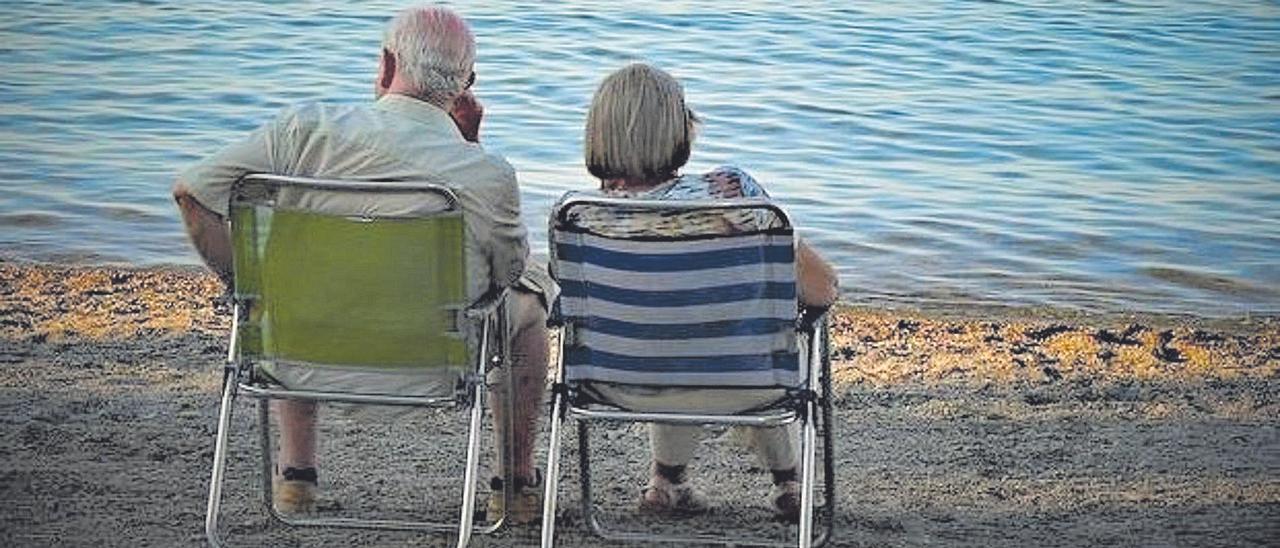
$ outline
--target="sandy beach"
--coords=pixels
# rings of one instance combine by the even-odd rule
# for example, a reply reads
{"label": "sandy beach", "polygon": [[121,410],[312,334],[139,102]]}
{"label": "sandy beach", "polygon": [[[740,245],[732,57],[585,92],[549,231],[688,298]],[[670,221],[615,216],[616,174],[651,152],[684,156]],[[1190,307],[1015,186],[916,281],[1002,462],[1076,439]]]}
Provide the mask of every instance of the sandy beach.
{"label": "sandy beach", "polygon": [[[837,489],[834,546],[1274,546],[1280,543],[1280,321],[1274,318],[1217,320],[1177,317],[1075,315],[1051,311],[841,309],[833,320]],[[87,268],[0,261],[0,546],[202,546],[205,500],[229,315],[217,280],[197,268]],[[337,409],[322,416],[322,513],[366,513],[378,507],[403,517],[441,505],[434,466],[461,448],[461,437],[412,435],[448,418],[447,413],[379,414]],[[351,545],[372,546],[445,546],[445,535],[292,530],[268,523],[256,506],[255,409],[247,403],[237,408],[236,422],[245,428],[230,466],[226,529],[233,542],[247,546]],[[692,474],[718,507],[709,517],[674,524],[702,529],[741,524],[763,534],[786,534],[786,527],[770,522],[762,501],[767,481],[730,430],[711,433]],[[601,497],[619,524],[629,525],[647,454],[640,427],[599,428]],[[565,546],[596,546],[580,519],[573,451],[565,464],[558,541]],[[529,527],[476,539],[479,546],[536,546],[537,528]]]}

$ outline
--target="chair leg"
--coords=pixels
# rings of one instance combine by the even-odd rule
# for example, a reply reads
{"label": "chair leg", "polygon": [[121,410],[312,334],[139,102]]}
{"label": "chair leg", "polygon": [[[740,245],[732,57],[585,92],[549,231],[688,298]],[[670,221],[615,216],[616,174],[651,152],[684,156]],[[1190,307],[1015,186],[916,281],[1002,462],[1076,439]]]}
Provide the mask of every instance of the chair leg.
{"label": "chair leg", "polygon": [[834,459],[834,444],[831,424],[832,412],[829,397],[827,401],[822,407],[822,426],[821,436],[823,447],[822,459],[824,475],[824,505],[822,509],[823,528],[814,544],[816,546],[823,546],[830,540],[834,532],[835,504],[836,506]]}
{"label": "chair leg", "polygon": [[541,544],[542,548],[551,548],[554,543],[554,534],[558,488],[561,440],[560,431],[563,420],[562,394],[553,394],[552,409],[552,416],[550,420],[549,446],[547,456],[547,473],[545,479],[542,524]]}
{"label": "chair leg", "polygon": [[803,548],[809,548],[812,544],[813,510],[814,502],[814,474],[816,450],[816,432],[815,428],[816,410],[810,401],[806,406],[806,413],[803,419],[801,479],[801,504],[799,520],[798,547]]}
{"label": "chair leg", "polygon": [[462,548],[468,545],[473,531],[473,522],[475,509],[476,489],[476,475],[478,470],[479,452],[479,443],[481,432],[483,414],[486,403],[484,399],[484,392],[486,388],[483,382],[475,382],[473,389],[471,415],[467,449],[466,466],[464,474],[463,499],[459,527],[459,533],[457,547]]}
{"label": "chair leg", "polygon": [[589,434],[589,425],[590,421],[577,419],[579,447],[579,472],[582,521],[587,524],[596,535],[604,536],[604,532],[595,516],[591,484]]}
{"label": "chair leg", "polygon": [[239,378],[234,371],[228,371],[224,376],[222,396],[217,430],[205,524],[206,537],[210,545],[216,548],[222,546],[218,533],[218,521],[222,497],[222,492],[225,470],[228,439],[233,406],[236,393],[235,388]]}
{"label": "chair leg", "polygon": [[834,415],[830,368],[829,338],[824,319],[821,342],[822,395],[820,404],[823,448],[824,484],[824,500],[825,504],[823,508],[824,528],[817,545],[825,545],[831,538],[834,532],[836,497],[834,462]]}
{"label": "chair leg", "polygon": [[260,399],[258,403],[259,431],[259,441],[261,456],[262,504],[270,518],[280,523],[287,523],[286,519],[276,510],[274,503],[274,456],[271,450],[271,437],[269,411],[271,399]]}

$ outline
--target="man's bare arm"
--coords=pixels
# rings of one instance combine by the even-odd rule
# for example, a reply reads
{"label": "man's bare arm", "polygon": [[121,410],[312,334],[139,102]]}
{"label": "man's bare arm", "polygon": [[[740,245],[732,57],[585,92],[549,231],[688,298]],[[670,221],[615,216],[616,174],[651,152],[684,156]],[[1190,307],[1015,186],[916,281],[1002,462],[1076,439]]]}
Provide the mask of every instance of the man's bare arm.
{"label": "man's bare arm", "polygon": [[232,278],[232,249],[229,230],[222,216],[201,205],[191,194],[186,186],[180,181],[174,185],[173,194],[181,213],[187,232],[200,256],[222,281],[230,287]]}

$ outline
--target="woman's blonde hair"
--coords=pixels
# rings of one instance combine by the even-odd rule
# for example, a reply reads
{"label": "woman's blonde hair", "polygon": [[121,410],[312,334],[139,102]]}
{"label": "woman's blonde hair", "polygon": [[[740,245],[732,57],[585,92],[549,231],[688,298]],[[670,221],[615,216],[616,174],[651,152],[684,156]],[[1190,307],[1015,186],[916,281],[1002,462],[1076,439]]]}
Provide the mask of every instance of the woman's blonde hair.
{"label": "woman's blonde hair", "polygon": [[646,64],[635,63],[618,70],[604,79],[595,93],[586,121],[584,144],[585,163],[589,172],[600,179],[623,179],[635,181],[656,181],[671,177],[688,161],[697,118],[685,105],[683,88],[670,74]]}

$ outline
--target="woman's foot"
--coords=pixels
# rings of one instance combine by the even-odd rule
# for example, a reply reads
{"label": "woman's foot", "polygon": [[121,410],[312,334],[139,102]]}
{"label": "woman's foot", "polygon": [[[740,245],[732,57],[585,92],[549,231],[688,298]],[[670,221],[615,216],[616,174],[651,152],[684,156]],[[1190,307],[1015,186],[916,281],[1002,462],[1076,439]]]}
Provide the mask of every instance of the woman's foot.
{"label": "woman's foot", "polygon": [[703,513],[708,510],[708,505],[703,496],[687,483],[674,483],[660,475],[655,474],[642,492],[640,504],[640,510],[648,512],[671,515],[694,515]]}
{"label": "woman's foot", "polygon": [[800,485],[797,481],[791,480],[774,484],[769,495],[769,500],[778,518],[788,523],[795,524],[799,522],[801,501],[800,497],[801,493]]}

